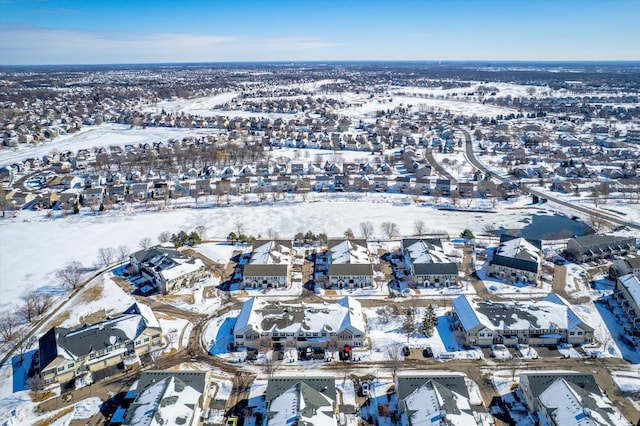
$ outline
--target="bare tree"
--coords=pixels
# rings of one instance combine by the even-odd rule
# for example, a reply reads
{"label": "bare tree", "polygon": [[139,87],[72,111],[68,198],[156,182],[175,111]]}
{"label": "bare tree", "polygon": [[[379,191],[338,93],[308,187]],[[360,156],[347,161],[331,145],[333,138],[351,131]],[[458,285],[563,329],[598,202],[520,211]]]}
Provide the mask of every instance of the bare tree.
{"label": "bare tree", "polygon": [[236,230],[236,234],[239,235],[241,235],[244,231],[244,226],[242,222],[238,221],[237,220],[234,224]]}
{"label": "bare tree", "polygon": [[111,247],[103,247],[98,249],[98,254],[99,260],[103,263],[105,267],[112,263],[116,257],[117,254],[115,249]]}
{"label": "bare tree", "polygon": [[497,229],[495,224],[493,223],[489,223],[485,224],[482,230],[483,230],[483,232],[489,236],[490,240],[494,237],[494,234]]}
{"label": "bare tree", "polygon": [[20,323],[18,318],[14,313],[4,312],[0,318],[0,337],[4,343],[12,340]]}
{"label": "bare tree", "polygon": [[2,212],[2,216],[4,219],[6,210],[8,210],[10,206],[10,202],[7,200],[6,196],[6,192],[4,188],[0,185],[0,211]]}
{"label": "bare tree", "polygon": [[397,225],[393,222],[386,221],[381,224],[381,229],[384,234],[390,239],[395,236],[399,234],[399,229]]}
{"label": "bare tree", "polygon": [[414,221],[414,231],[416,235],[420,236],[424,234],[426,229],[426,226],[424,221],[419,219]]}
{"label": "bare tree", "polygon": [[82,274],[84,268],[81,262],[77,261],[71,261],[62,268],[56,271],[56,277],[61,280],[63,284],[71,288],[71,289],[75,289],[81,284]]}
{"label": "bare tree", "polygon": [[398,371],[402,365],[403,357],[401,344],[395,344],[388,347],[386,353],[386,358],[393,377],[393,381],[395,382],[397,375]]}
{"label": "bare tree", "polygon": [[355,238],[353,231],[349,228],[344,232],[344,238],[348,240],[351,240]]}
{"label": "bare tree", "polygon": [[198,225],[197,227],[196,225],[195,232],[202,238],[200,239],[205,239],[206,237],[207,228],[203,225]]}
{"label": "bare tree", "polygon": [[139,243],[139,247],[144,250],[149,249],[147,248],[151,247],[152,242],[150,238],[149,237],[145,237],[141,239]]}
{"label": "bare tree", "polygon": [[363,238],[368,239],[373,236],[374,228],[373,224],[372,223],[367,221],[368,222],[361,222],[360,225],[360,230],[363,236]]}
{"label": "bare tree", "polygon": [[41,315],[51,306],[53,299],[51,295],[49,294],[37,292],[31,292],[26,298],[26,303],[30,308],[35,316]]}
{"label": "bare tree", "polygon": [[171,232],[167,231],[162,231],[158,236],[158,240],[160,244],[166,243],[170,241],[171,237]]}
{"label": "bare tree", "polygon": [[277,239],[279,236],[278,232],[272,228],[269,228],[267,231],[267,238],[271,240],[272,239]]}
{"label": "bare tree", "polygon": [[384,305],[376,310],[381,322],[384,324],[386,324],[390,322],[392,311],[391,307],[388,305]]}
{"label": "bare tree", "polygon": [[129,257],[130,251],[129,247],[126,245],[121,245],[117,247],[118,255],[118,261],[123,262]]}

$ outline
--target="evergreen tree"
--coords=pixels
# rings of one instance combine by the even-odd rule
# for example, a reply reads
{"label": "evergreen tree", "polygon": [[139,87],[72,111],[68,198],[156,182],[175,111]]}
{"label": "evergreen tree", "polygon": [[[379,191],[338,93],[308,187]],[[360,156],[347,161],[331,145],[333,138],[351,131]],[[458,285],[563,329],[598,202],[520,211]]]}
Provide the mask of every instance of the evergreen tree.
{"label": "evergreen tree", "polygon": [[435,311],[432,305],[429,305],[423,317],[420,329],[421,334],[426,337],[430,337],[434,335],[433,334],[434,329],[437,325],[438,321]]}

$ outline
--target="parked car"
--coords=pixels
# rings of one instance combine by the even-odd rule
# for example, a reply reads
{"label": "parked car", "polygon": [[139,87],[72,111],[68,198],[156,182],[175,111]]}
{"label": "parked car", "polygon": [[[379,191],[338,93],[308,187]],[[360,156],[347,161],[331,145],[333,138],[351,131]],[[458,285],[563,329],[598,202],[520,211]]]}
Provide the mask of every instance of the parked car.
{"label": "parked car", "polygon": [[403,356],[407,357],[408,356],[410,355],[410,348],[407,346],[403,346],[402,351]]}
{"label": "parked car", "polygon": [[367,381],[363,381],[361,387],[361,395],[365,397],[369,395],[370,391],[370,383]]}
{"label": "parked car", "polygon": [[423,350],[423,352],[422,353],[424,358],[433,358],[434,355],[433,352],[432,348],[430,346],[426,346]]}

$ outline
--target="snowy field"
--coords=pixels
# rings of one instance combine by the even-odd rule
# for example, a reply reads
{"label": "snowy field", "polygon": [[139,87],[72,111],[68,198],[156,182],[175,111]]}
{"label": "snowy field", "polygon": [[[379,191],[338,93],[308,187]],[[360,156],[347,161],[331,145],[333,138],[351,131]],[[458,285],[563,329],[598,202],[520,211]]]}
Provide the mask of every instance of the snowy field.
{"label": "snowy field", "polygon": [[229,207],[138,212],[134,214],[121,210],[95,215],[85,212],[80,215],[61,218],[58,211],[53,218],[48,218],[44,212],[20,211],[17,217],[0,221],[0,249],[3,254],[0,258],[0,290],[3,294],[0,311],[4,311],[14,306],[31,291],[42,289],[59,295],[62,290],[54,272],[70,260],[79,260],[86,268],[98,267],[98,249],[102,247],[116,247],[126,244],[132,251],[137,250],[140,240],[147,237],[155,242],[162,231],[178,232],[182,230],[191,231],[197,226],[202,225],[207,227],[207,237],[223,239],[234,229],[237,222],[243,223],[246,234],[266,236],[268,229],[273,229],[281,238],[289,238],[301,231],[325,232],[330,236],[341,236],[348,227],[359,235],[359,223],[369,221],[375,225],[375,237],[381,238],[380,224],[385,221],[397,222],[401,235],[412,235],[414,220],[423,220],[430,231],[446,230],[454,235],[468,227],[478,234],[487,223],[494,223],[497,228],[521,225],[523,220],[531,214],[528,210],[505,210],[501,214],[442,211],[414,204],[411,197],[397,194],[370,194],[366,197],[352,196],[348,202],[328,194],[325,201],[311,202],[285,202],[245,206],[233,205]]}

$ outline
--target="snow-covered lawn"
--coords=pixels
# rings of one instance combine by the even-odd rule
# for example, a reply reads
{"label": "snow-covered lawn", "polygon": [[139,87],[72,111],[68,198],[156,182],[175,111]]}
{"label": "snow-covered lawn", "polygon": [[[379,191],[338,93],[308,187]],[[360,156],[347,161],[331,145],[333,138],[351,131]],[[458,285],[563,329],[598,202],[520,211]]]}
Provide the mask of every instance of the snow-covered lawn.
{"label": "snow-covered lawn", "polygon": [[377,194],[342,196],[338,194],[321,195],[324,201],[265,204],[248,206],[236,205],[220,208],[179,209],[159,212],[143,211],[132,213],[122,210],[96,215],[85,212],[76,216],[48,218],[44,212],[20,211],[17,218],[0,220],[0,249],[4,255],[0,259],[0,290],[3,295],[0,311],[14,309],[30,291],[40,290],[59,295],[64,291],[54,272],[70,260],[77,260],[90,269],[98,265],[98,248],[125,245],[132,250],[138,249],[138,243],[145,237],[154,241],[162,231],[192,230],[199,225],[206,226],[208,237],[224,239],[235,227],[234,222],[242,221],[246,233],[256,236],[265,235],[269,228],[276,230],[280,236],[289,238],[299,231],[324,232],[331,236],[341,236],[348,227],[358,234],[359,223],[369,221],[374,224],[375,236],[381,237],[380,224],[391,219],[398,224],[401,234],[412,234],[414,220],[424,220],[429,230],[446,230],[455,235],[468,227],[480,234],[484,225],[494,222],[497,226],[512,227],[531,214],[525,210],[506,210],[499,215],[435,210],[427,204],[414,205],[411,197],[398,194]]}

